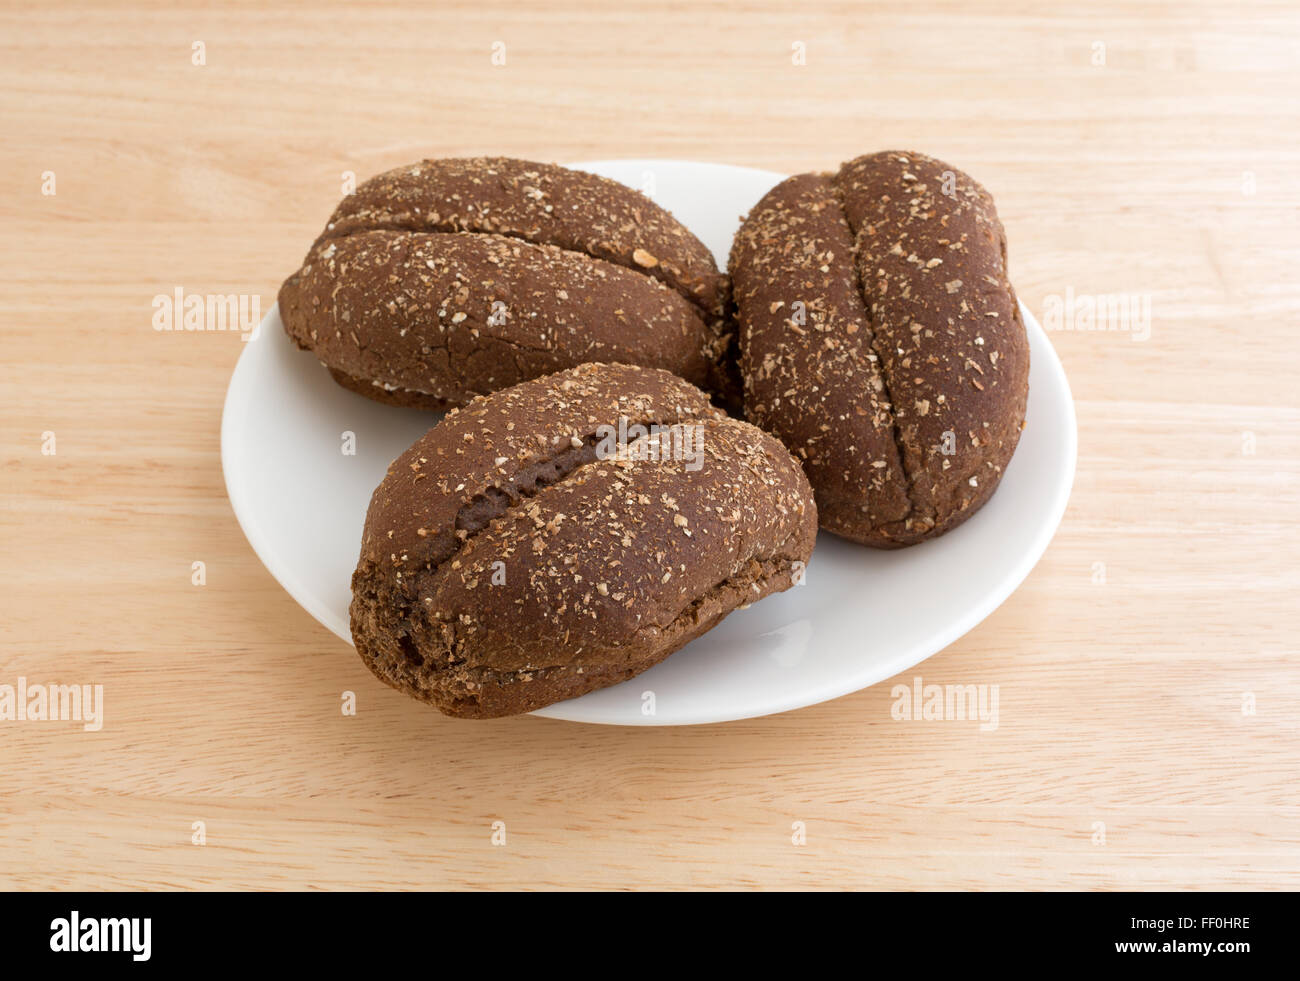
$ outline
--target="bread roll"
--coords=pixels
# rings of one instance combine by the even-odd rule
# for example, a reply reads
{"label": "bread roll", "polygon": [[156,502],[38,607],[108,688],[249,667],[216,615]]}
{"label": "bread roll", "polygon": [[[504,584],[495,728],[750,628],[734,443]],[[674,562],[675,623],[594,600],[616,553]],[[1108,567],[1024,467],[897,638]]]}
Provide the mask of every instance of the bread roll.
{"label": "bread roll", "polygon": [[[453,411],[393,463],[371,501],[352,590],[351,627],[357,650],[377,677],[452,716],[484,718],[525,712],[628,679],[652,666],[715,625],[736,608],[793,585],[811,554],[818,524],[811,490],[799,465],[776,439],[713,408],[704,393],[665,371],[622,365],[590,364],[519,384]],[[670,427],[635,439],[637,425]],[[618,441],[620,423],[630,439]]]}
{"label": "bread roll", "polygon": [[815,491],[822,527],[856,542],[889,549],[941,535],[974,514],[995,491],[1024,426],[1030,350],[1015,295],[1006,273],[1006,238],[989,193],[965,173],[919,153],[884,152],[857,158],[833,174],[799,174],[774,187],[749,214],[734,242],[729,266],[735,295],[746,418],[781,438],[803,464]]}
{"label": "bread roll", "polygon": [[502,158],[427,160],[371,178],[343,200],[299,269],[284,282],[279,294],[280,315],[290,338],[319,358],[342,385],[382,402],[443,410],[495,390],[587,361],[618,361],[664,368],[723,397],[730,396],[726,363],[732,339],[724,323],[725,282],[706,247],[667,212],[640,193],[611,180],[556,166]]}

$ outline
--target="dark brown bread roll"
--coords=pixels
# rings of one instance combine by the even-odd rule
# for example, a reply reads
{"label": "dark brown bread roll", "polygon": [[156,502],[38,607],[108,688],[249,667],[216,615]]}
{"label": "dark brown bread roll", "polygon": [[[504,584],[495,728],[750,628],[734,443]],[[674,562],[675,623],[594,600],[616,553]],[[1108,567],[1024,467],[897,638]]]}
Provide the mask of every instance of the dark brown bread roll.
{"label": "dark brown bread roll", "polygon": [[[452,716],[487,718],[525,712],[631,678],[714,626],[732,610],[792,585],[810,556],[816,535],[816,508],[803,470],[776,439],[713,408],[704,393],[666,371],[623,365],[589,364],[513,386],[453,411],[393,463],[371,500],[352,588],[351,627],[357,650],[377,677]],[[675,427],[623,443],[627,452],[615,453],[620,419],[624,427]]]}
{"label": "dark brown bread roll", "polygon": [[755,206],[737,235],[730,258],[748,419],[780,437],[803,463],[815,491],[823,528],[860,543],[890,549],[944,534],[977,511],[995,490],[1023,428],[1028,385],[1029,352],[1026,333],[1006,270],[1006,238],[989,193],[966,174],[922,154],[887,152],[856,158],[834,174],[800,174],[779,184]]}
{"label": "dark brown bread roll", "polygon": [[609,179],[552,165],[502,158],[428,160],[374,177],[343,200],[297,272],[280,288],[279,307],[287,333],[300,347],[313,351],[341,384],[379,401],[441,410],[531,378],[589,361],[619,361],[665,368],[725,398],[729,395],[726,361],[731,339],[723,318],[726,284],[706,247],[666,211],[641,194]]}

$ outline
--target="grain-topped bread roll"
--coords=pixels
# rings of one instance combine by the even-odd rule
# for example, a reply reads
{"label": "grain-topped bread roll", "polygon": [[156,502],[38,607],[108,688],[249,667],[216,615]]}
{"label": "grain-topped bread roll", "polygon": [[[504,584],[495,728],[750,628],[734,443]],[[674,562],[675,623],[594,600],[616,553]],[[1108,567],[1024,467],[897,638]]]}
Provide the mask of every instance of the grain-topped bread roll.
{"label": "grain-topped bread roll", "polygon": [[704,393],[665,371],[622,365],[589,364],[517,385],[453,411],[393,463],[371,501],[353,585],[351,624],[357,650],[376,676],[453,716],[485,718],[525,712],[631,678],[708,630],[735,608],[791,586],[812,553],[817,509],[800,466],[776,439],[713,408]]}
{"label": "grain-topped bread roll", "polygon": [[756,205],[737,234],[730,261],[738,324],[747,418],[780,437],[803,463],[815,490],[822,527],[857,542],[887,548],[912,544],[948,531],[973,514],[992,495],[1014,450],[1024,423],[1029,361],[1028,340],[1006,269],[1006,239],[989,193],[968,176],[946,164],[917,153],[886,152],[856,158],[833,174],[800,174],[779,184]]}
{"label": "grain-topped bread roll", "polygon": [[298,271],[287,279],[279,293],[280,314],[289,335],[300,347],[313,351],[340,383],[379,401],[437,409],[460,405],[479,395],[587,361],[620,361],[665,368],[716,393],[729,394],[725,362],[730,342],[723,318],[726,283],[707,248],[669,213],[645,196],[615,181],[562,167],[505,158],[426,160],[370,179],[342,201]]}

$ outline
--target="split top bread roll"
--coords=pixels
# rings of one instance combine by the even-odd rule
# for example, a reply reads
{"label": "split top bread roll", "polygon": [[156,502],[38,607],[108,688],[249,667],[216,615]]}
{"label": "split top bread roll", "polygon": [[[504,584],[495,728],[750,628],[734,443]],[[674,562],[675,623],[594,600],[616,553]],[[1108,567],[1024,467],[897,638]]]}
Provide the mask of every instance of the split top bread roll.
{"label": "split top bread roll", "polygon": [[967,175],[940,161],[916,153],[886,152],[856,158],[833,174],[799,174],[774,187],[747,216],[734,242],[730,263],[737,313],[746,416],[781,439],[802,462],[816,493],[822,527],[859,543],[885,548],[905,546],[942,534],[974,514],[996,489],[1023,427],[1028,386],[1029,353],[1026,333],[1007,273],[1005,235],[988,192]]}
{"label": "split top bread roll", "polygon": [[[623,365],[588,364],[499,391],[452,412],[394,462],[371,500],[352,586],[351,629],[358,652],[377,677],[452,716],[483,718],[521,713],[623,681],[659,662],[738,608],[793,585],[812,552],[817,530],[816,507],[802,468],[775,438],[712,407],[705,393],[665,371]],[[634,694],[628,711],[640,710]]]}
{"label": "split top bread roll", "polygon": [[313,351],[340,384],[379,401],[442,410],[521,381],[589,361],[619,361],[664,368],[716,393],[727,393],[725,361],[731,338],[724,326],[725,281],[704,244],[649,198],[615,181],[557,166],[504,158],[428,160],[370,178],[341,202],[299,269],[284,282],[279,294],[280,313],[289,336],[302,348]]}

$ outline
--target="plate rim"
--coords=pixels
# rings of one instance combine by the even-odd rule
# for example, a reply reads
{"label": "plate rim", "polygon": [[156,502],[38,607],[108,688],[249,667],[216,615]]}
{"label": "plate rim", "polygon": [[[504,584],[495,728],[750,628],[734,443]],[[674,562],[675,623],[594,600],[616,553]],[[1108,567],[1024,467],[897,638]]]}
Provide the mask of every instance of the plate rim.
{"label": "plate rim", "polygon": [[237,466],[232,467],[235,424],[247,414],[247,409],[235,400],[236,390],[247,385],[241,373],[259,333],[272,327],[282,330],[277,301],[265,315],[241,352],[230,378],[223,403],[220,437],[220,451],[224,482],[232,510],[247,541],[265,568],[283,589],[316,621],[336,636],[353,646],[349,625],[343,631],[329,607],[316,600],[297,577],[270,546],[253,520],[254,512],[245,489],[232,482],[232,470],[239,470]]}

